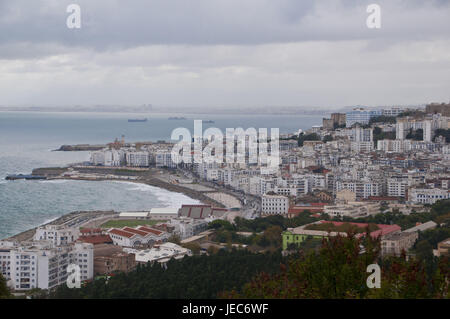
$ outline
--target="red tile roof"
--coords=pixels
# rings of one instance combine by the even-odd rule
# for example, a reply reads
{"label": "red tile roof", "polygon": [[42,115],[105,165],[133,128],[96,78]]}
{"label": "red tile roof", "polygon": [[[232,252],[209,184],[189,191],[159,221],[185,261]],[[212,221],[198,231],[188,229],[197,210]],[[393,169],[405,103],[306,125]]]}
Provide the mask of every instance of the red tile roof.
{"label": "red tile roof", "polygon": [[131,233],[123,230],[114,228],[115,229],[112,229],[108,232],[119,236],[130,238],[131,238],[137,235],[135,233]]}
{"label": "red tile roof", "polygon": [[128,232],[137,234],[144,237],[148,235],[148,233],[144,231],[136,229],[129,227],[125,227],[122,229]]}
{"label": "red tile roof", "polygon": [[149,233],[160,236],[163,232],[158,230],[143,226],[140,226],[138,229],[144,232],[146,232],[147,235]]}
{"label": "red tile roof", "polygon": [[[381,224],[375,224],[377,225],[379,229],[372,232],[369,234],[374,238],[375,238],[381,235],[382,236],[386,235],[393,232],[400,231],[401,227],[395,224],[391,225]],[[331,223],[336,226],[339,226],[345,223],[351,224],[356,226],[360,228],[366,228],[368,225],[368,223],[362,223],[346,222],[342,222],[328,221],[322,220],[321,223]],[[362,233],[361,235],[362,235],[366,233]]]}

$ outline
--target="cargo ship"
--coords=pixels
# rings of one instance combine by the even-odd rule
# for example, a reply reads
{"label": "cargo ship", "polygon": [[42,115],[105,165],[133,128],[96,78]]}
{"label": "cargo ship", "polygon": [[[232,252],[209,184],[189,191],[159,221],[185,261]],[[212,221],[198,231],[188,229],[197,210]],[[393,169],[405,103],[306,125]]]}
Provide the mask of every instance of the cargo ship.
{"label": "cargo ship", "polygon": [[184,117],[169,117],[168,120],[186,120],[186,118]]}
{"label": "cargo ship", "polygon": [[142,119],[128,119],[128,122],[147,122],[148,119],[146,118]]}
{"label": "cargo ship", "polygon": [[14,175],[9,175],[4,179],[9,180],[18,180],[22,179],[29,180],[44,180],[48,178],[46,176],[30,175],[16,174],[12,174]]}

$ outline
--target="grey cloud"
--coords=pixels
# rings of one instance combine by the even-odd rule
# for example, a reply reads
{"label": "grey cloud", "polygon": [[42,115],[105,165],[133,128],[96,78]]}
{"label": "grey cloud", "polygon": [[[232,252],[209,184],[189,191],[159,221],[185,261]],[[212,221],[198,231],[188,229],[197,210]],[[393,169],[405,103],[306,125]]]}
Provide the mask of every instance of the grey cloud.
{"label": "grey cloud", "polygon": [[[215,107],[226,105],[299,105],[408,104],[447,100],[450,81],[450,1],[384,0],[142,0],[0,0],[0,104],[133,104],[150,103],[162,105],[199,105]],[[382,29],[369,31],[366,26],[366,5],[373,2],[380,4],[382,11]],[[69,3],[79,3],[82,9],[82,30],[66,29],[66,8]]]}
{"label": "grey cloud", "polygon": [[[155,0],[151,1],[133,0],[124,1],[116,0],[64,0],[60,1],[52,0],[31,1],[27,0],[2,0],[0,7],[0,44],[8,44],[17,42],[52,43],[73,47],[87,47],[99,50],[117,49],[157,44],[168,45],[174,44],[205,45],[231,44],[242,45],[306,41],[331,41],[365,39],[392,39],[399,41],[414,39],[422,39],[432,36],[448,36],[450,29],[450,8],[449,1],[422,1],[414,0],[402,1],[382,0],[376,1],[382,8],[383,29],[379,30],[370,30],[365,27],[366,6],[374,1],[338,0],[317,1],[313,0],[190,0]],[[65,11],[67,5],[74,2],[81,5],[83,27],[79,30],[68,30],[65,23],[68,15]]]}

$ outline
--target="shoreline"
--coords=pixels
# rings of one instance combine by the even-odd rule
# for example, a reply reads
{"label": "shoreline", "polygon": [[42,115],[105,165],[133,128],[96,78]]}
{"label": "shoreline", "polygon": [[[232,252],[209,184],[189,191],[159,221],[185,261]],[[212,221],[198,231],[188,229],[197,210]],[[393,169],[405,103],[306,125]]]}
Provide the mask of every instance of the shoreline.
{"label": "shoreline", "polygon": [[[44,181],[66,180],[97,181],[105,181],[122,182],[149,185],[160,189],[179,194],[182,194],[192,199],[198,200],[202,204],[206,204],[221,208],[225,208],[225,205],[215,200],[196,190],[167,182],[152,175],[155,173],[147,169],[145,178],[139,180],[135,179],[108,178],[102,177],[93,178],[79,177],[51,177]],[[101,217],[109,217],[104,214],[114,217],[119,212],[109,211],[91,210],[93,211],[76,211],[64,214],[51,220],[19,233],[0,240],[1,241],[15,241],[19,242],[28,240],[32,238],[37,228],[42,226],[51,225],[61,225],[70,221],[86,215],[92,219],[86,221],[86,223],[92,222],[92,220],[98,218],[101,213]],[[121,171],[123,169],[111,168],[101,168],[105,171],[112,170],[117,170]],[[37,168],[32,171],[46,170],[46,168]],[[95,170],[98,168],[83,168],[87,170]],[[63,168],[51,168],[57,170],[67,170]],[[219,192],[215,188],[212,192]],[[134,171],[135,173],[140,171]],[[102,173],[106,175],[103,171]]]}

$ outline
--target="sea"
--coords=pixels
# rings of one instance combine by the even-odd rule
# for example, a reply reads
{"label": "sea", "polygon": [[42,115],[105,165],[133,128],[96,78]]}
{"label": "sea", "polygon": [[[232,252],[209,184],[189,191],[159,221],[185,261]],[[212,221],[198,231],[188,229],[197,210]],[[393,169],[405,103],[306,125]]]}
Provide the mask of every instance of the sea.
{"label": "sea", "polygon": [[[153,113],[148,114],[73,112],[0,112],[0,240],[46,223],[72,211],[96,210],[134,211],[147,210],[154,207],[179,207],[183,204],[193,204],[199,202],[182,194],[172,192],[156,187],[128,182],[108,181],[69,181],[65,180],[49,181],[8,181],[3,178],[10,174],[28,174],[36,167],[57,167],[89,161],[89,152],[62,152],[54,150],[65,144],[102,144],[111,142],[124,136],[127,142],[170,140],[172,130],[182,126],[193,132],[194,120],[209,120],[215,123],[203,123],[203,128],[216,127],[225,132],[225,128],[279,128],[280,133],[296,132],[300,129],[307,129],[314,125],[321,125],[322,116],[294,115],[273,115],[255,114],[251,115],[213,114],[197,114],[193,115]],[[147,122],[128,122],[128,119],[148,118]],[[185,117],[185,119],[174,120],[169,117]]]}

